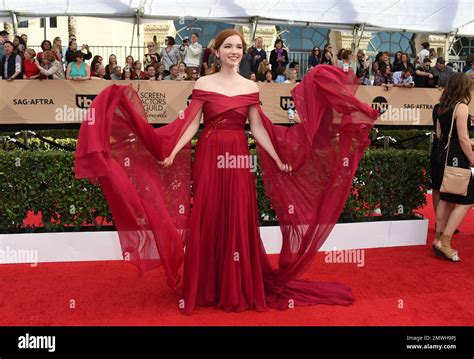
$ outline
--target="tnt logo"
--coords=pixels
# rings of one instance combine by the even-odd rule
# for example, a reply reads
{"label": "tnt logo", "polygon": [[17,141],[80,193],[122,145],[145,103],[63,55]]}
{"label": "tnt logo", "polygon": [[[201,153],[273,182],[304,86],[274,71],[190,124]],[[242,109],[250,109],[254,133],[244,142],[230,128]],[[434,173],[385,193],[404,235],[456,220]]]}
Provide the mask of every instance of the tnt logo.
{"label": "tnt logo", "polygon": [[372,102],[372,108],[379,111],[381,115],[389,109],[389,105],[387,99],[382,96],[377,96],[379,97],[374,98]]}
{"label": "tnt logo", "polygon": [[76,94],[76,106],[83,109],[89,109],[93,101],[97,95],[83,94]]}
{"label": "tnt logo", "polygon": [[295,108],[295,106],[293,98],[290,96],[281,96],[280,99],[280,106],[284,111],[288,111],[289,108]]}

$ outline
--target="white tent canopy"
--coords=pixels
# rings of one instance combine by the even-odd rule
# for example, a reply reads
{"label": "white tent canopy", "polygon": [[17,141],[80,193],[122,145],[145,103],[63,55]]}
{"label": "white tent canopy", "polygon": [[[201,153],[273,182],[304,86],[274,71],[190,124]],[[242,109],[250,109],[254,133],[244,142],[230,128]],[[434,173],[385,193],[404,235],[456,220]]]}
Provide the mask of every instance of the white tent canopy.
{"label": "white tent canopy", "polygon": [[20,20],[29,17],[68,16],[93,16],[119,18],[136,16],[139,9],[141,19],[168,19],[172,18],[205,19],[248,24],[250,19],[258,18],[258,23],[282,23],[300,25],[306,24],[329,27],[337,29],[351,28],[357,24],[364,24],[367,30],[401,30],[430,33],[449,33],[458,31],[461,35],[474,36],[474,0],[431,0],[427,2],[410,0],[284,0],[277,1],[259,0],[172,0],[83,0],[79,1],[61,0],[2,0],[0,4],[0,16],[4,21],[14,12]]}

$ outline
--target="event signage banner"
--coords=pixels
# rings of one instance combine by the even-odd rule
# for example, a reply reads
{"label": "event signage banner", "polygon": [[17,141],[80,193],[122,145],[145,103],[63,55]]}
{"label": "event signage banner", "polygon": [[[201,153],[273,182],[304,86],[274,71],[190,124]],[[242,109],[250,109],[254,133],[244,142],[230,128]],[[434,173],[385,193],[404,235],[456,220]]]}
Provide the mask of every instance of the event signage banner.
{"label": "event signage banner", "polygon": [[[132,86],[138,93],[143,103],[149,122],[153,124],[164,124],[173,121],[192,99],[193,82],[149,81],[117,81],[95,80],[81,82],[64,80],[46,81],[30,81],[18,80],[12,82],[0,81],[0,124],[47,124],[78,123],[82,122],[95,96],[106,87],[114,84]],[[356,94],[359,99],[380,110],[382,114],[376,124],[381,125],[404,125],[408,126],[419,125],[428,126],[432,124],[432,110],[441,95],[441,89],[401,88],[393,88],[388,92],[381,87],[367,86],[360,86]],[[276,123],[288,123],[288,109],[295,106],[290,91],[296,85],[292,84],[259,83],[260,91],[260,101],[266,114]],[[474,115],[474,101],[470,101],[470,113]]]}

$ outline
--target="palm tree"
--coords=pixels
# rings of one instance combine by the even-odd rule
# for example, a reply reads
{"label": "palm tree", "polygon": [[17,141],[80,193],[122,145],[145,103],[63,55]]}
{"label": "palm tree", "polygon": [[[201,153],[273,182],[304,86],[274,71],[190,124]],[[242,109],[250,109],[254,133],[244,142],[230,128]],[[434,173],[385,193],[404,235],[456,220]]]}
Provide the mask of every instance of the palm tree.
{"label": "palm tree", "polygon": [[68,34],[69,36],[72,34],[77,36],[76,19],[74,16],[68,16]]}
{"label": "palm tree", "polygon": [[5,22],[3,24],[3,30],[7,31],[10,35],[9,36],[13,34],[13,25],[11,23]]}

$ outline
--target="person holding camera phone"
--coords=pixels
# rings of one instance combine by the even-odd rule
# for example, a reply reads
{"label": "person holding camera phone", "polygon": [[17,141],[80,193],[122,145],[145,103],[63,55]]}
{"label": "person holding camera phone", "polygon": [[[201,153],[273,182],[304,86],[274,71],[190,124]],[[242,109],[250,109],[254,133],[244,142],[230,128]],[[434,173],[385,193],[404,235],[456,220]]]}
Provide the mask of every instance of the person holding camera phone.
{"label": "person holding camera phone", "polygon": [[87,44],[83,44],[80,50],[78,48],[77,40],[76,39],[69,41],[69,47],[67,51],[66,52],[66,63],[68,64],[76,61],[76,53],[77,51],[81,51],[83,54],[83,60],[89,60],[92,58],[92,54],[89,49],[89,47]]}

